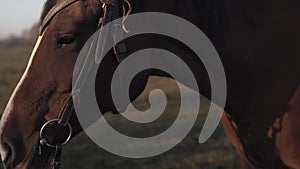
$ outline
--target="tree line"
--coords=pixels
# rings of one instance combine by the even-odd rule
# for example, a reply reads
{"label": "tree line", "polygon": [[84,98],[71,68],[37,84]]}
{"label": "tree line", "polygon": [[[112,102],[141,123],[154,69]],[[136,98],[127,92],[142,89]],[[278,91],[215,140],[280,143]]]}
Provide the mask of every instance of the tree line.
{"label": "tree line", "polygon": [[8,48],[25,47],[32,47],[34,44],[38,36],[39,28],[39,24],[36,23],[29,29],[24,30],[20,36],[12,35],[11,34],[8,38],[0,40],[0,48]]}

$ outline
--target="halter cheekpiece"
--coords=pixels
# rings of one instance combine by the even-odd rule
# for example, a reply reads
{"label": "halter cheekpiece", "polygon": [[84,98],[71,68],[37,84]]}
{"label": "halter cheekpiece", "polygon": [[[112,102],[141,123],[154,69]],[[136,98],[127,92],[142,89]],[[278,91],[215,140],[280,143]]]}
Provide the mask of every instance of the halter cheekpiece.
{"label": "halter cheekpiece", "polygon": [[[59,114],[58,118],[49,121],[44,124],[40,130],[39,154],[42,155],[42,147],[45,146],[50,148],[55,149],[55,151],[52,162],[52,169],[59,169],[61,166],[60,156],[61,156],[62,147],[67,144],[70,140],[73,134],[73,130],[70,121],[72,115],[74,110],[73,98],[76,106],[80,103],[79,97],[80,91],[76,91],[71,94],[70,97]],[[108,23],[122,17],[122,21],[118,24],[114,24],[111,29],[111,35],[114,41],[114,46],[113,48],[116,59],[119,63],[125,58],[126,52],[126,45],[123,43],[116,43],[116,39],[120,39],[119,35],[120,36],[124,36],[128,31],[125,26],[125,22],[127,18],[132,11],[130,2],[127,0],[99,0],[102,7],[102,13],[98,23],[98,27],[99,31],[102,31],[103,27]],[[56,15],[62,11],[76,2],[85,0],[65,0],[58,4],[51,9],[45,17],[41,24],[40,31],[40,35],[43,35],[47,27]],[[52,129],[52,125],[59,126],[65,128],[68,132],[66,136],[64,141],[60,143],[53,143],[46,139],[46,129]],[[96,55],[95,62],[97,63],[98,60]],[[81,77],[78,77],[79,80]]]}

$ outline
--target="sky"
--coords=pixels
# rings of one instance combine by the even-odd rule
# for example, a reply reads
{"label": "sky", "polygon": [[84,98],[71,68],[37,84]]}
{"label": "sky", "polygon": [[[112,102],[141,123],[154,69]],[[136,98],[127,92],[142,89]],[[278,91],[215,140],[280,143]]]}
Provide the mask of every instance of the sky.
{"label": "sky", "polygon": [[33,24],[34,23],[38,22],[42,9],[45,0],[0,0],[0,39],[2,39],[10,36],[11,34],[20,35],[24,29],[26,29],[30,28]]}

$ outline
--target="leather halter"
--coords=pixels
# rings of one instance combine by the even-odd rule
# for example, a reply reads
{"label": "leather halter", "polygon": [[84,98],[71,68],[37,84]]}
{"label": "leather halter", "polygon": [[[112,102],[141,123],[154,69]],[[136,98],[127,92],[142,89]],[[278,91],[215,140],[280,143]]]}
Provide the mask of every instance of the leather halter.
{"label": "leather halter", "polygon": [[78,1],[84,1],[82,0],[63,0],[62,2],[51,9],[45,17],[41,23],[40,31],[40,35],[42,35],[49,24],[56,15],[66,8],[70,6],[74,3]]}
{"label": "leather halter", "polygon": [[[77,93],[73,92],[69,99],[59,114],[57,119],[50,120],[43,125],[40,131],[40,144],[39,151],[40,155],[42,150],[41,151],[42,146],[46,146],[55,149],[55,152],[52,164],[52,169],[59,169],[61,166],[60,158],[62,147],[69,142],[71,138],[73,133],[71,124],[69,122],[74,111],[73,97],[75,100],[77,102],[76,97]],[[127,32],[126,27],[125,29],[124,23],[127,17],[131,13],[131,8],[130,3],[126,0],[100,0],[101,5],[102,3],[103,12],[102,16],[99,21],[98,25],[98,29],[102,29],[104,25],[120,17],[120,6],[123,7],[123,20],[121,26],[122,31]],[[40,35],[42,36],[48,26],[55,16],[65,9],[70,6],[76,2],[81,1],[86,1],[84,0],[65,0],[58,4],[51,9],[41,23],[40,30]],[[45,137],[45,129],[49,127],[50,128],[52,124],[61,126],[66,128],[69,132],[68,136],[67,136],[65,141],[61,143],[50,143]],[[120,62],[124,59],[126,51],[126,46],[122,43],[115,43],[114,48],[114,53],[118,62]],[[128,12],[126,13],[124,2],[128,4]],[[113,34],[113,38],[115,39],[117,35]],[[77,79],[81,79],[80,75]],[[78,103],[75,103],[76,107]]]}

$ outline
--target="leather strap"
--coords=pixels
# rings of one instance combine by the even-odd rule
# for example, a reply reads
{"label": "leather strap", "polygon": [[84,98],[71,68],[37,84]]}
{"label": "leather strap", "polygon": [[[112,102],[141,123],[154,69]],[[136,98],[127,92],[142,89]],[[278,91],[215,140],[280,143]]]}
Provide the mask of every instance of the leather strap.
{"label": "leather strap", "polygon": [[40,31],[40,35],[42,35],[48,25],[55,16],[64,9],[68,7],[74,3],[78,1],[84,1],[82,0],[63,0],[62,2],[54,6],[48,13],[44,19],[41,24]]}
{"label": "leather strap", "polygon": [[61,111],[58,118],[59,120],[58,124],[65,125],[69,122],[74,111],[73,100],[73,99],[71,96],[68,101],[66,103],[63,109],[63,111]]}
{"label": "leather strap", "polygon": [[[122,42],[118,43],[115,43],[119,40],[117,39],[123,39],[124,35],[125,37],[126,30],[124,30],[124,25],[123,20],[120,24],[116,24],[111,27],[112,39],[113,37],[114,45],[113,49],[117,60],[119,63],[123,60],[125,59],[126,54],[127,50],[126,48],[126,44]],[[125,10],[124,6],[123,1],[111,1],[111,3],[105,5],[104,10],[104,17],[100,26],[100,29],[106,24],[119,18],[122,16],[122,11],[119,9],[123,8],[123,10]]]}
{"label": "leather strap", "polygon": [[101,3],[106,4],[111,4],[115,2],[117,0],[100,0]]}
{"label": "leather strap", "polygon": [[[122,38],[124,35],[124,31],[127,32],[124,23],[127,17],[131,13],[131,8],[130,3],[126,0],[99,0],[105,5],[103,6],[104,10],[104,14],[100,24],[100,29],[102,29],[104,25],[114,20],[119,18],[122,14],[121,13],[120,7],[123,7],[123,20],[121,24],[115,25],[112,31],[112,35],[115,42],[116,42],[118,38]],[[72,129],[70,126],[69,122],[74,111],[74,104],[78,107],[80,103],[79,96],[81,87],[84,85],[85,79],[87,75],[82,73],[85,68],[89,68],[94,62],[90,61],[90,57],[85,58],[84,63],[76,78],[76,82],[75,86],[79,87],[79,91],[72,91],[72,94],[59,114],[58,118],[59,120],[57,124],[70,127],[70,132],[72,135]],[[70,6],[76,2],[85,0],[64,0],[59,4],[55,5],[48,13],[44,19],[41,24],[40,31],[40,35],[42,35],[46,29],[49,24],[58,13]],[[125,58],[126,48],[124,43],[115,43],[114,50],[118,62],[120,62]],[[62,148],[61,146],[56,146],[52,165],[52,169],[60,169],[61,165],[60,159]],[[126,15],[125,10],[124,2],[128,3],[129,9]],[[74,102],[72,101],[75,97]],[[41,128],[41,132],[43,131]]]}
{"label": "leather strap", "polygon": [[61,167],[61,163],[60,159],[62,151],[62,148],[57,146],[55,150],[54,157],[54,158],[51,165],[52,165],[52,169],[60,169]]}

